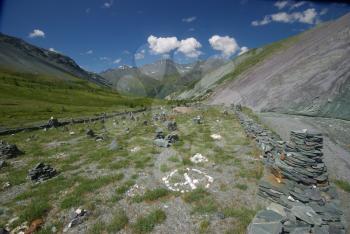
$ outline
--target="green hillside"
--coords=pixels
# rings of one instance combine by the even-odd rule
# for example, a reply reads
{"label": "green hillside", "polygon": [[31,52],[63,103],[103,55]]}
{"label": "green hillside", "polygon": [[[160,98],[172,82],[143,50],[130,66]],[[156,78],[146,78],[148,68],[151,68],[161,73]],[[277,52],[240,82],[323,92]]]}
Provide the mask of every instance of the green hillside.
{"label": "green hillside", "polygon": [[52,78],[47,76],[24,73],[18,73],[1,69],[0,74],[0,127],[18,126],[33,122],[45,120],[53,116],[58,118],[94,115],[103,112],[110,112],[123,110],[140,106],[146,106],[152,103],[162,101],[149,99],[128,97],[122,96],[116,92],[103,88],[84,80],[74,78],[70,81],[64,81]]}

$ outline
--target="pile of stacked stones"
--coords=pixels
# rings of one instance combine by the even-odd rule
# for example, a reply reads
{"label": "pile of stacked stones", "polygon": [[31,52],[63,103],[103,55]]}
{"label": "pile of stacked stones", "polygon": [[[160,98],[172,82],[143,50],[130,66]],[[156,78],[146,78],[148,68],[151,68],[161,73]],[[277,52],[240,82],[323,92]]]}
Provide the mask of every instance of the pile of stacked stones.
{"label": "pile of stacked stones", "polygon": [[37,164],[33,169],[29,170],[28,175],[28,176],[32,181],[36,182],[40,182],[51,178],[57,175],[58,174],[56,170],[49,165],[45,165],[45,164],[41,162]]}
{"label": "pile of stacked stones", "polygon": [[15,144],[10,144],[4,141],[0,140],[0,168],[5,165],[5,159],[8,159],[16,157],[19,155],[23,154],[23,152],[19,150]]}
{"label": "pile of stacked stones", "polygon": [[290,142],[286,143],[285,149],[281,156],[275,159],[275,165],[273,166],[274,172],[296,182],[308,185],[314,185],[323,190],[327,190],[329,187],[327,169],[322,159],[323,154],[321,150],[322,149],[323,141],[322,135],[318,133],[312,133],[305,131],[291,131],[290,138]]}
{"label": "pile of stacked stones", "polygon": [[48,122],[47,126],[50,128],[55,127],[55,128],[60,126],[60,124],[57,118],[51,117]]}
{"label": "pile of stacked stones", "polygon": [[279,136],[273,133],[269,130],[263,127],[255,122],[250,118],[241,112],[237,108],[235,112],[244,130],[248,137],[255,139],[256,143],[259,147],[263,154],[264,159],[268,163],[273,163],[275,159],[284,148],[285,142],[281,140]]}
{"label": "pile of stacked stones", "polygon": [[273,202],[265,209],[258,212],[247,229],[249,234],[267,233],[346,233],[342,221],[342,212],[339,206],[339,202],[335,188],[329,185],[326,167],[322,160],[322,150],[323,139],[321,134],[317,133],[312,133],[305,131],[291,131],[290,142],[285,143],[280,140],[278,136],[265,129],[260,125],[255,123],[243,113],[236,109],[235,113],[239,119],[248,136],[255,138],[257,143],[268,158],[265,162],[271,172],[271,176],[265,176],[259,183],[259,190],[258,195]]}
{"label": "pile of stacked stones", "polygon": [[177,134],[173,132],[177,130],[177,123],[174,121],[166,121],[165,124],[167,128],[171,133],[169,133],[166,137],[163,131],[163,129],[159,128],[156,129],[156,135],[154,140],[154,144],[160,147],[168,147],[172,144],[179,140],[179,138]]}

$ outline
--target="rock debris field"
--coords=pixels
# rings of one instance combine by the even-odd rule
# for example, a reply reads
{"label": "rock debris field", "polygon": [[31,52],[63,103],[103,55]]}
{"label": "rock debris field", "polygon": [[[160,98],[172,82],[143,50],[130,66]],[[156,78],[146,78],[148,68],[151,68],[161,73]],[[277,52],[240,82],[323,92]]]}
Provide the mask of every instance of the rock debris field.
{"label": "rock debris field", "polygon": [[87,121],[81,123],[61,125],[56,121],[48,120],[51,127],[34,131],[25,131],[1,137],[0,152],[1,167],[0,172],[0,228],[1,233],[147,233],[245,233],[249,224],[258,211],[269,205],[269,201],[257,196],[260,191],[259,182],[264,173],[264,155],[255,143],[245,132],[233,110],[217,106],[194,105],[190,107],[175,108],[168,106],[152,108],[143,112],[125,114],[93,122]]}

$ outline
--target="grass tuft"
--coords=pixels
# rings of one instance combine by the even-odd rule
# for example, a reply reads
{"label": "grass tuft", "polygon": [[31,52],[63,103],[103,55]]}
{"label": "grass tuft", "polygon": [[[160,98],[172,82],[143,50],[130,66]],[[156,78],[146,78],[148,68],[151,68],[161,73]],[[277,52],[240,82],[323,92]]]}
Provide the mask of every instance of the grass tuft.
{"label": "grass tuft", "polygon": [[142,217],[139,217],[133,225],[134,226],[132,226],[136,234],[137,233],[147,233],[152,231],[156,225],[161,223],[165,221],[166,217],[166,216],[165,212],[159,209],[153,211],[147,215]]}

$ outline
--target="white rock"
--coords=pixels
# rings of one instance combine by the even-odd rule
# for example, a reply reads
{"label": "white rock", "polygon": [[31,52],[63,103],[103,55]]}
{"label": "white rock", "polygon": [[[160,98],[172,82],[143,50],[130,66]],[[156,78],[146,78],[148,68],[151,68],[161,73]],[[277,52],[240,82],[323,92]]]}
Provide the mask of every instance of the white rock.
{"label": "white rock", "polygon": [[212,139],[217,140],[221,140],[222,138],[222,136],[218,134],[212,134],[211,137]]}

